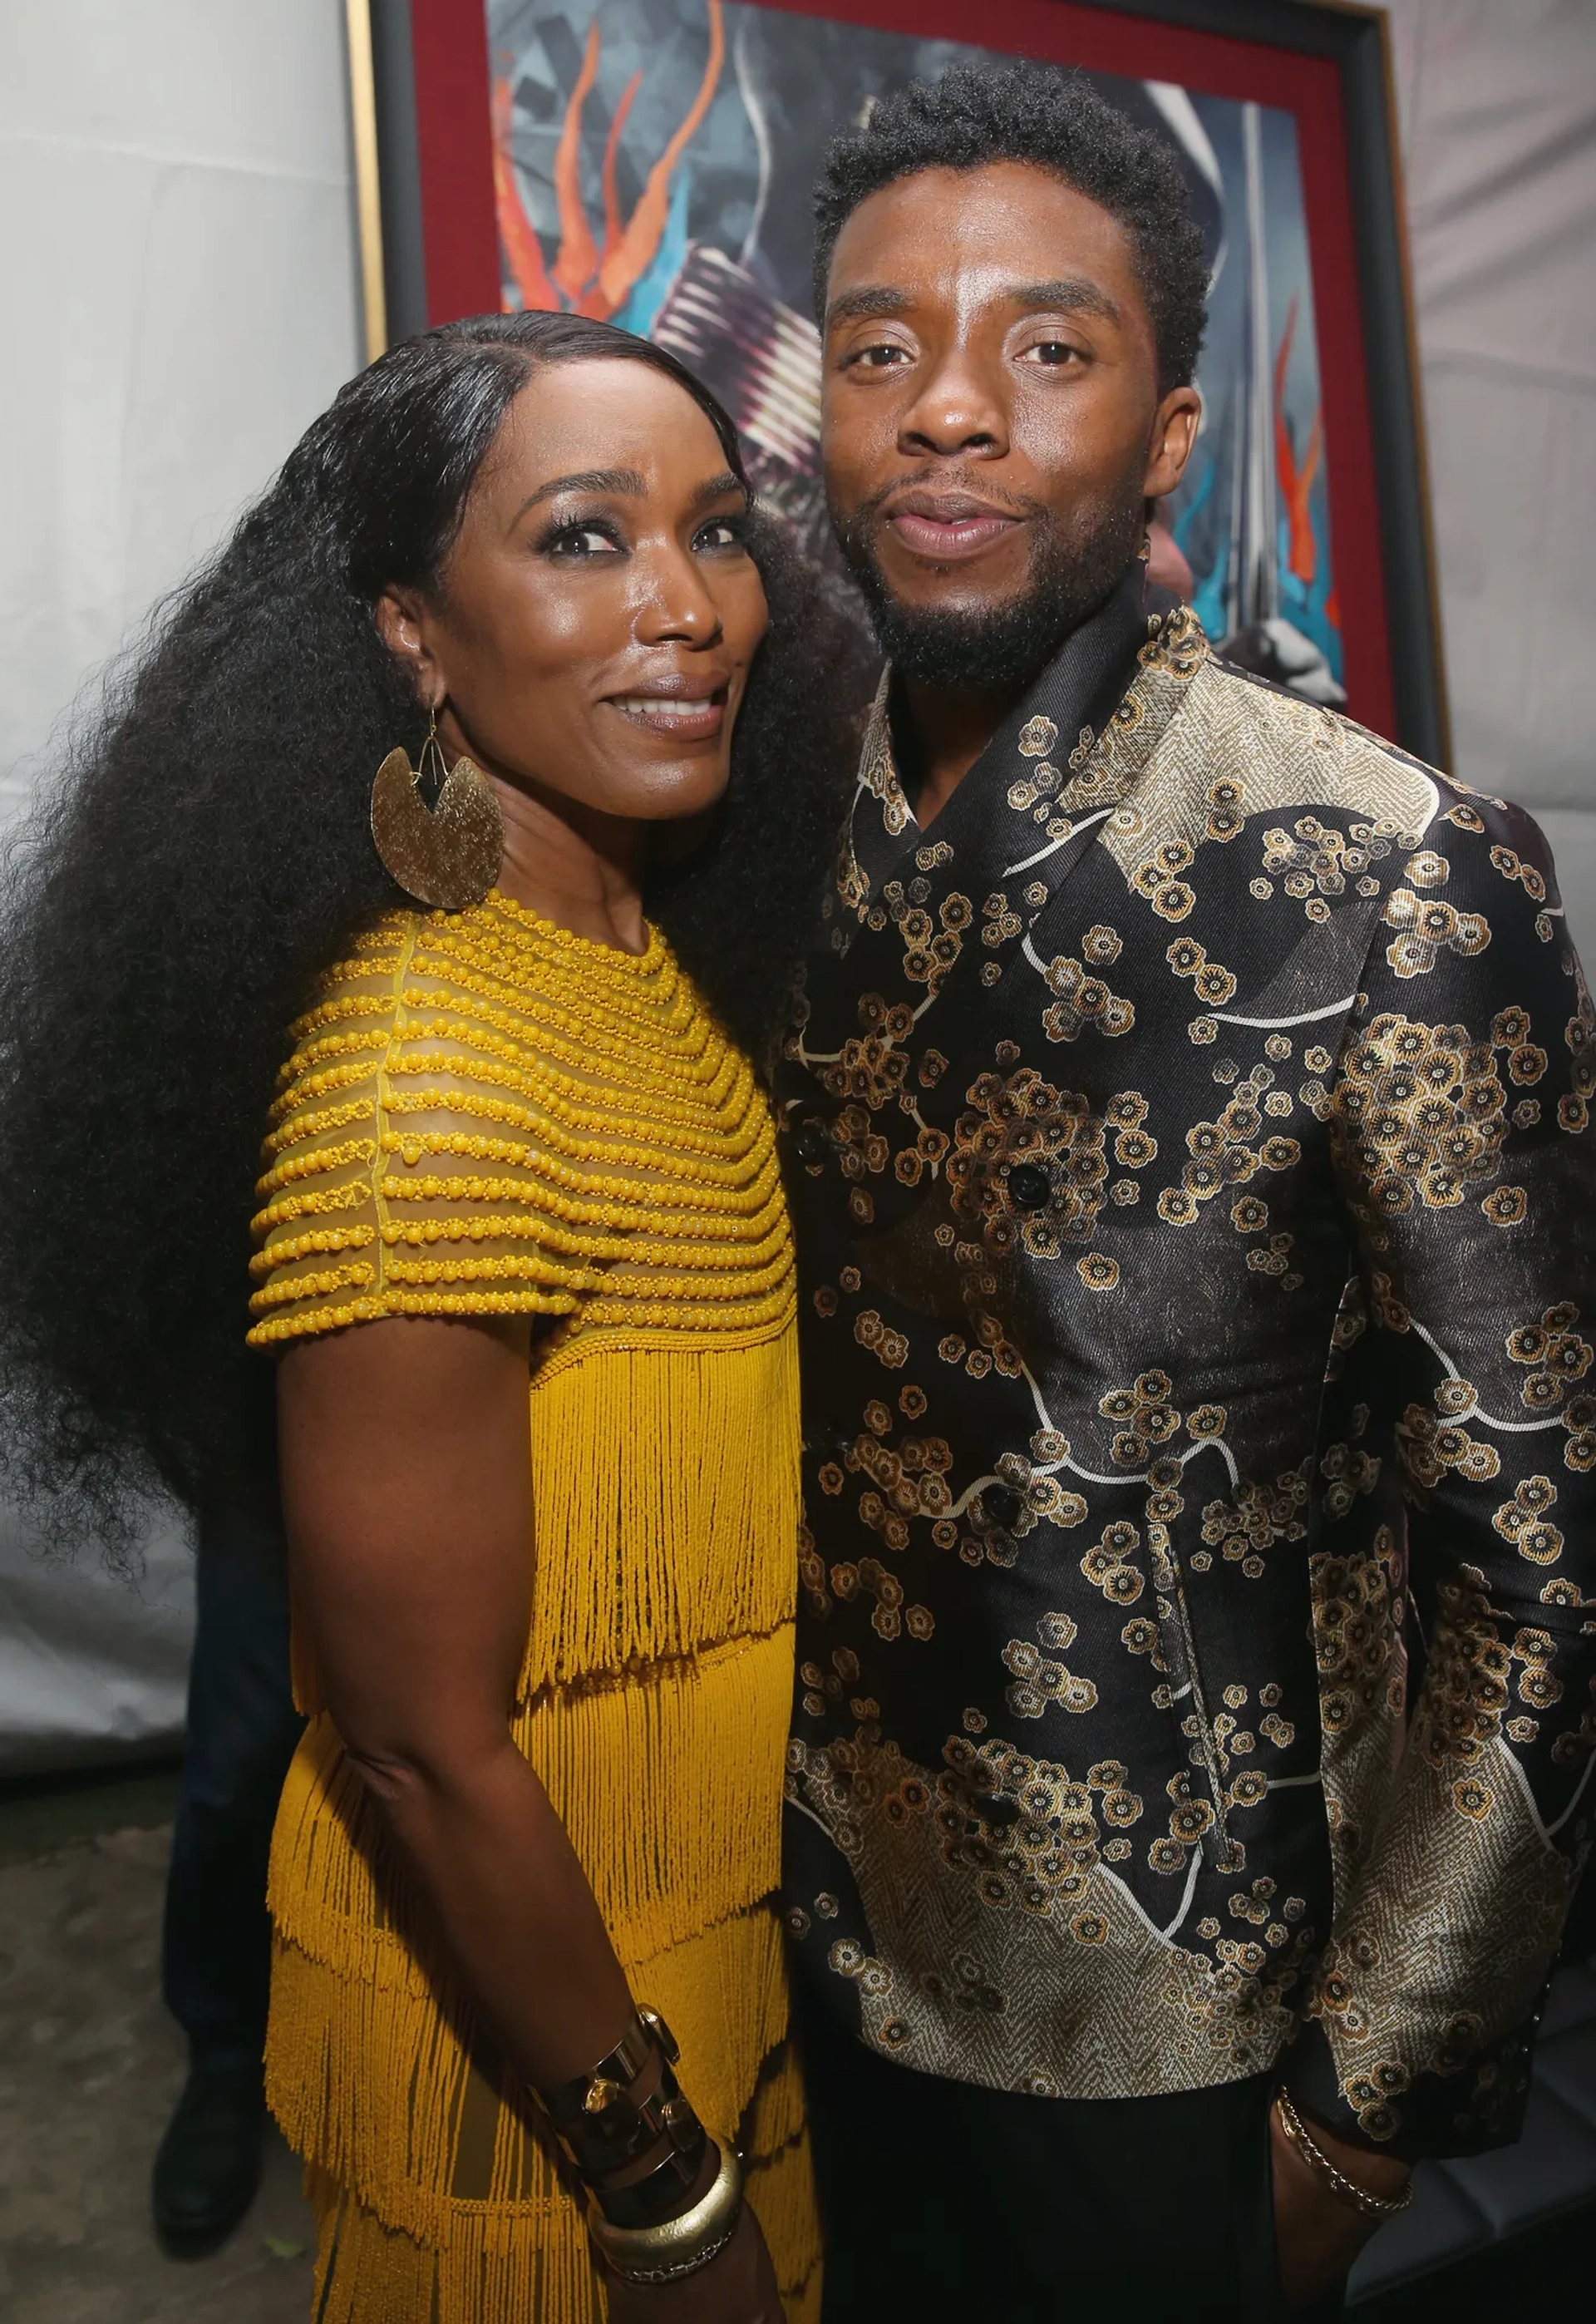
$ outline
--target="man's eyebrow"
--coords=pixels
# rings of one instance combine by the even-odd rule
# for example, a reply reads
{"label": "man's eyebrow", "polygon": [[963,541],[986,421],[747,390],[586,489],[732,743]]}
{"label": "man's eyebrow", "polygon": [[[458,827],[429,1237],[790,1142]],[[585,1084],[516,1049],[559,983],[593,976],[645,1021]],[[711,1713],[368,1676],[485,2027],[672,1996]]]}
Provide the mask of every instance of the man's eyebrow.
{"label": "man's eyebrow", "polygon": [[577,492],[618,493],[640,498],[647,491],[646,480],[638,471],[626,467],[573,472],[550,479],[527,496],[517,512],[516,522],[533,507],[561,493]]}
{"label": "man's eyebrow", "polygon": [[1050,281],[1012,286],[1003,294],[1008,301],[1029,311],[1063,310],[1096,315],[1116,325],[1124,319],[1120,306],[1101,286],[1087,278],[1063,278]]}
{"label": "man's eyebrow", "polygon": [[894,315],[913,303],[909,291],[890,286],[863,286],[839,293],[828,307],[825,318],[828,325],[856,319]]}
{"label": "man's eyebrow", "polygon": [[[1115,325],[1124,320],[1121,307],[1101,286],[1087,278],[1061,278],[1049,281],[1005,286],[999,295],[1004,302],[1029,311],[1069,311],[1096,315]],[[901,313],[914,302],[906,290],[884,285],[864,286],[840,292],[828,308],[827,325]]]}

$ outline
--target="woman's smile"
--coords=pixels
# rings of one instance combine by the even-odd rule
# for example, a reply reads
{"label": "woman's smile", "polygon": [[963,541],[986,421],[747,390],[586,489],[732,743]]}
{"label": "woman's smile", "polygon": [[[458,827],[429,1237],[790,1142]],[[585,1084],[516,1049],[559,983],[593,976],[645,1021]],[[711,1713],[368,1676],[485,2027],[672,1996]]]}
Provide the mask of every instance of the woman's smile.
{"label": "woman's smile", "polygon": [[686,673],[660,678],[624,694],[605,696],[605,706],[624,716],[634,726],[676,742],[719,738],[725,724],[730,678],[705,673]]}

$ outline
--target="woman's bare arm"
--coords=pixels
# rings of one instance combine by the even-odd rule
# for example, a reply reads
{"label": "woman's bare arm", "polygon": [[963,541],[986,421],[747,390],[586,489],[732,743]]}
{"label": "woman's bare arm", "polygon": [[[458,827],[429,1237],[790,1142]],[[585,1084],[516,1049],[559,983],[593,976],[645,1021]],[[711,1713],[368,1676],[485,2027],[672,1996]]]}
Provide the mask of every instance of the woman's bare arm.
{"label": "woman's bare arm", "polygon": [[308,1627],[328,1711],[416,1877],[443,1939],[507,2055],[535,2086],[549,2087],[585,2071],[621,2037],[633,2005],[586,1877],[539,1779],[514,1745],[509,1722],[528,1626],[533,1576],[526,1326],[389,1320],[298,1345],[281,1360],[279,1380],[280,1468],[297,1607]]}

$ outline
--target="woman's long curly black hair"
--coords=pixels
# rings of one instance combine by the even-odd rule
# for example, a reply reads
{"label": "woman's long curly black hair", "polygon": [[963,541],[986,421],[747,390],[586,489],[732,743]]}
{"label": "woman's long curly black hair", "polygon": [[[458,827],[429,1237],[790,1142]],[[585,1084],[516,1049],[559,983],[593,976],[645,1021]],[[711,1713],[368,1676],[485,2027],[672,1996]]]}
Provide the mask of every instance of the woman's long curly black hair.
{"label": "woman's long curly black hair", "polygon": [[[155,615],[147,639],[121,665],[10,855],[0,968],[0,1457],[9,1486],[71,1537],[94,1533],[114,1554],[137,1496],[162,1487],[197,1508],[261,1489],[271,1468],[271,1368],[243,1351],[249,1218],[261,1138],[289,1023],[353,929],[402,899],[373,853],[368,816],[373,771],[397,742],[418,752],[426,722],[400,667],[378,638],[372,609],[390,583],[436,593],[475,476],[514,397],[541,365],[600,357],[646,362],[674,379],[708,415],[739,475],[737,434],[719,403],[667,353],[595,321],[537,313],[480,318],[436,329],[393,349],[343,389],[219,553]],[[657,884],[649,905],[727,1028],[755,1052],[771,1038],[847,786],[851,724],[867,677],[849,624],[776,524],[758,519],[751,538],[773,615],[734,735],[731,789],[706,844]]]}

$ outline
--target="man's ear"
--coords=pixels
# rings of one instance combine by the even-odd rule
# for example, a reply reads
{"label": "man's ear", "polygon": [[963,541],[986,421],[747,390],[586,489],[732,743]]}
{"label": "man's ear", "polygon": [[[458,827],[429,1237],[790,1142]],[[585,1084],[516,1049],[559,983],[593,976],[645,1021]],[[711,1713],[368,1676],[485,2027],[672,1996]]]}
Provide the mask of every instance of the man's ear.
{"label": "man's ear", "polygon": [[1160,498],[1171,492],[1179,482],[1194,445],[1202,409],[1201,399],[1193,386],[1173,388],[1159,403],[1151,436],[1149,462],[1143,486],[1144,495],[1151,499]]}
{"label": "man's ear", "polygon": [[374,613],[375,626],[385,646],[408,670],[418,699],[430,706],[441,701],[447,692],[428,639],[428,628],[422,602],[413,590],[392,585],[379,597]]}

